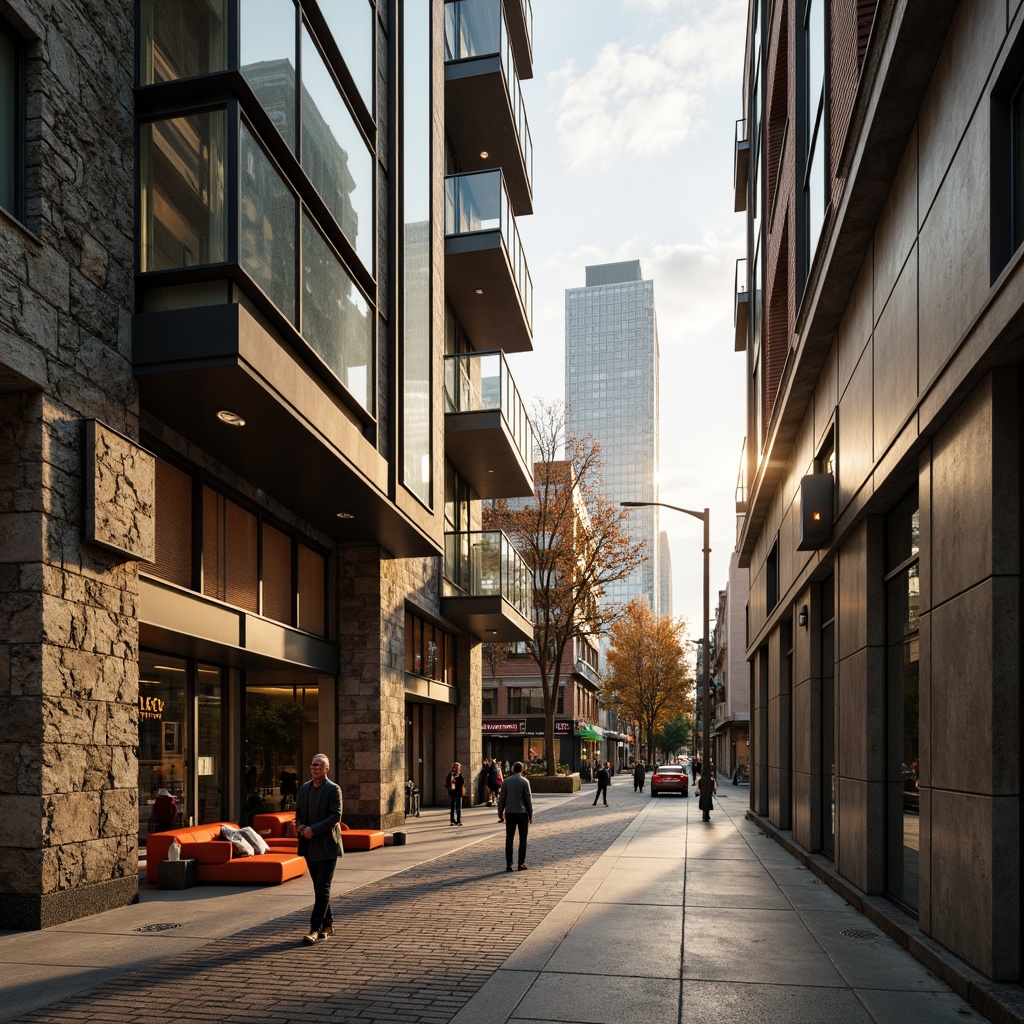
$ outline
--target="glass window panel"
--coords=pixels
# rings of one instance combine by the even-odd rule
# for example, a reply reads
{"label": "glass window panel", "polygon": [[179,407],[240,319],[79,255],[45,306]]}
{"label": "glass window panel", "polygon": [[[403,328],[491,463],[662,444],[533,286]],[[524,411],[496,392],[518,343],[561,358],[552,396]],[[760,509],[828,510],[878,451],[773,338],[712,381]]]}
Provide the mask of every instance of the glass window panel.
{"label": "glass window panel", "polygon": [[303,217],[303,290],[302,333],[306,341],[363,407],[371,411],[373,332],[372,311],[365,299],[320,233],[307,217]]}
{"label": "glass window panel", "polygon": [[326,562],[323,556],[301,543],[298,546],[298,628],[320,636],[326,635],[325,580]]}
{"label": "glass window panel", "polygon": [[808,98],[809,108],[812,118],[819,104],[824,83],[825,45],[824,16],[825,0],[808,0],[807,25],[807,58]]}
{"label": "glass window panel", "polygon": [[258,567],[257,562],[257,522],[255,516],[211,489],[203,487],[203,594],[253,612],[257,612]]}
{"label": "glass window panel", "polygon": [[1011,124],[1013,169],[1012,167],[1013,244],[1015,249],[1024,241],[1024,88],[1019,87],[1012,100],[1012,120]]}
{"label": "glass window panel", "polygon": [[140,0],[140,84],[146,85],[201,75],[226,69],[227,55],[225,24],[226,0]]}
{"label": "glass window panel", "polygon": [[368,108],[373,109],[374,39],[374,20],[373,11],[368,0],[324,0],[320,4],[321,10],[356,85]]}
{"label": "glass window panel", "polygon": [[288,145],[294,150],[296,145],[296,40],[297,22],[295,4],[290,0],[245,0],[240,5],[240,62],[242,74]]}
{"label": "glass window panel", "polygon": [[16,212],[18,169],[18,133],[19,117],[17,106],[19,63],[17,50],[13,41],[4,31],[0,24],[0,206],[11,212]]}
{"label": "glass window panel", "polygon": [[304,27],[302,58],[302,165],[365,266],[373,271],[373,158],[316,46]]}
{"label": "glass window panel", "polygon": [[201,824],[226,820],[226,754],[224,738],[224,670],[215,666],[199,664],[197,679],[197,778],[198,784],[197,823]]}
{"label": "glass window panel", "polygon": [[188,821],[193,812],[188,802],[189,788],[186,784],[186,694],[187,666],[185,660],[146,652],[139,652],[139,737],[138,756],[139,778],[139,828],[140,844],[144,844],[149,833],[168,830]]}
{"label": "glass window panel", "polygon": [[290,320],[295,321],[295,249],[296,200],[244,122],[241,127],[240,159],[241,163],[240,230],[240,262],[243,267],[274,303]]}
{"label": "glass window panel", "polygon": [[192,568],[192,480],[190,476],[159,457],[156,461],[156,513],[155,522],[156,562],[143,570],[182,587],[193,587]]}
{"label": "glass window panel", "polygon": [[290,625],[292,621],[292,545],[291,538],[268,524],[263,524],[262,532],[263,536],[262,563],[263,570],[262,587],[262,614],[266,617]]}
{"label": "glass window panel", "polygon": [[403,126],[402,177],[404,222],[402,240],[404,320],[400,330],[403,341],[403,406],[401,415],[403,456],[402,483],[424,503],[430,504],[432,478],[430,336],[432,269],[430,238],[430,180],[431,79],[429,62],[430,4],[405,4],[402,11],[404,35],[401,117]]}
{"label": "glass window panel", "polygon": [[140,264],[142,272],[174,269],[200,264],[223,262],[226,258],[225,161],[226,111],[220,110],[148,123],[140,125],[140,205],[141,215]]}
{"label": "glass window panel", "polygon": [[819,115],[808,159],[807,182],[808,251],[809,258],[814,255],[824,219],[824,207],[826,191],[824,177],[824,159],[825,147],[820,129],[821,119]]}

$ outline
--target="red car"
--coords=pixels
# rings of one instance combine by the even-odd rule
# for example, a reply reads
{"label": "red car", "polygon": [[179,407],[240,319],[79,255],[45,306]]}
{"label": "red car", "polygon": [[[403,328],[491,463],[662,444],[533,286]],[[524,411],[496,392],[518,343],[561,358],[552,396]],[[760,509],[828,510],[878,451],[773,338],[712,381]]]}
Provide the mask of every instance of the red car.
{"label": "red car", "polygon": [[651,797],[655,797],[664,792],[678,793],[684,797],[688,797],[689,777],[682,765],[664,765],[657,767],[650,779],[650,791]]}

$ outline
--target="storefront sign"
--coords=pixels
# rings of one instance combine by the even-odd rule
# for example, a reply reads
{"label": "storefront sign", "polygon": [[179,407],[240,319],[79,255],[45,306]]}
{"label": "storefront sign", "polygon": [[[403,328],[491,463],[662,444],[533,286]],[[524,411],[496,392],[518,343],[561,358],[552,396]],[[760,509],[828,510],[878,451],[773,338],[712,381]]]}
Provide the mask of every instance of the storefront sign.
{"label": "storefront sign", "polygon": [[526,720],[489,720],[482,723],[482,732],[485,734],[526,734]]}
{"label": "storefront sign", "polygon": [[138,699],[140,718],[160,720],[164,709],[164,701],[157,697],[144,697],[140,695]]}

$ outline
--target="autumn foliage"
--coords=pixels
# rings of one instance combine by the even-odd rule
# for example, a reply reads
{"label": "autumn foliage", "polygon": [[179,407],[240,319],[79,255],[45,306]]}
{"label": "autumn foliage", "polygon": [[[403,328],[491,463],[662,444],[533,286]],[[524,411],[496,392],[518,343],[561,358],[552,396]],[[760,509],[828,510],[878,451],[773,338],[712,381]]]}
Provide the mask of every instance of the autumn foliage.
{"label": "autumn foliage", "polygon": [[647,761],[653,760],[655,736],[669,721],[681,714],[691,714],[693,710],[693,677],[685,660],[686,620],[654,615],[646,601],[634,600],[626,607],[625,614],[611,626],[611,641],[607,657],[610,673],[605,682],[603,700],[618,711],[620,717],[635,721],[640,728]]}
{"label": "autumn foliage", "polygon": [[554,751],[554,721],[563,655],[580,638],[597,638],[606,633],[620,609],[603,600],[607,585],[627,577],[646,557],[643,546],[630,537],[627,515],[600,491],[600,447],[591,439],[566,437],[563,406],[557,403],[535,408],[533,420],[535,435],[535,493],[533,499],[498,500],[485,513],[485,526],[504,530],[533,572],[534,636],[526,645],[539,668],[545,707],[545,746],[549,759]]}

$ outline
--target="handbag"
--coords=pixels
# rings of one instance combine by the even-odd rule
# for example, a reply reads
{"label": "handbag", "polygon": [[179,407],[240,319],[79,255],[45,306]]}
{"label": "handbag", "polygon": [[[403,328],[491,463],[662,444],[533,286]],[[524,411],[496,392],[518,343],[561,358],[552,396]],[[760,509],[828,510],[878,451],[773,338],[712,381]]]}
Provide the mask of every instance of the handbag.
{"label": "handbag", "polygon": [[467,795],[467,788],[465,784],[462,787],[462,797],[466,797]]}

